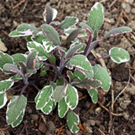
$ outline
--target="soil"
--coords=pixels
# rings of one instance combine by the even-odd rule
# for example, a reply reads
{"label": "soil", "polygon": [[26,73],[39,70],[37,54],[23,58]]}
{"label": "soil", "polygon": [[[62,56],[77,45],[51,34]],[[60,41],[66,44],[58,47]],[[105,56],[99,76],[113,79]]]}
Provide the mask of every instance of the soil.
{"label": "soil", "polygon": [[[112,80],[112,84],[109,92],[104,95],[102,93],[102,90],[99,96],[102,97],[96,105],[92,103],[91,99],[86,92],[79,91],[79,96],[80,98],[79,103],[75,111],[79,114],[80,120],[80,131],[75,135],[135,135],[135,0],[116,0],[118,1],[112,0],[108,1],[106,0],[102,0],[102,4],[104,5],[105,12],[105,16],[104,23],[102,27],[99,31],[99,37],[101,37],[108,31],[114,28],[121,26],[128,26],[132,28],[133,32],[129,34],[121,35],[117,37],[112,37],[105,41],[100,43],[99,45],[94,51],[102,56],[108,54],[110,48],[114,46],[121,47],[125,49],[130,53],[131,59],[127,64],[122,64],[118,65],[114,63],[109,58],[104,60],[106,66],[108,70],[111,74]],[[7,49],[6,53],[11,54],[17,53],[21,52],[22,53],[27,51],[25,38],[11,38],[7,35],[21,23],[29,23],[34,25],[39,28],[44,22],[42,16],[43,11],[46,4],[48,4],[52,7],[58,9],[58,15],[56,19],[58,22],[65,18],[65,16],[74,16],[78,17],[80,22],[86,20],[89,11],[92,6],[97,0],[8,0],[6,3],[6,0],[0,0],[0,38],[5,38],[1,41],[6,45]],[[5,113],[6,107],[0,110],[0,135],[71,135],[71,133],[67,127],[65,118],[61,119],[58,116],[57,109],[56,109],[48,115],[45,115],[39,111],[35,110],[34,98],[36,94],[35,88],[30,88],[29,93],[28,102],[25,115],[23,120],[21,124],[14,129],[7,125],[5,119]],[[6,75],[0,71],[0,81],[9,77]],[[118,95],[122,90],[123,92],[112,105],[113,97],[114,101]],[[46,82],[37,82],[41,84],[40,87]],[[87,39],[83,40],[86,41]]]}

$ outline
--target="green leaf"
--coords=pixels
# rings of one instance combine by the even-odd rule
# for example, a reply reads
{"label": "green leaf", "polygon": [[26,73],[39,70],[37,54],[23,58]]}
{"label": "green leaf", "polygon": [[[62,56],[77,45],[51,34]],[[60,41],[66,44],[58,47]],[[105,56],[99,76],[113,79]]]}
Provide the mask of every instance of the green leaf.
{"label": "green leaf", "polygon": [[93,103],[96,104],[98,100],[98,93],[97,89],[89,89],[91,90],[87,90],[89,94],[91,97]]}
{"label": "green leaf", "polygon": [[72,47],[70,47],[70,48],[67,52],[65,57],[67,58],[65,59],[71,59],[69,58],[73,57],[74,54],[78,52],[76,51],[78,51],[84,46],[80,44],[79,44],[77,45],[76,45]]}
{"label": "green leaf", "polygon": [[56,86],[56,87],[53,93],[52,97],[55,103],[56,102],[60,102],[58,101],[62,100],[62,98],[66,95],[67,87],[67,86],[62,85],[60,86]]}
{"label": "green leaf", "polygon": [[30,52],[33,51],[37,51],[38,52],[38,56],[39,60],[43,60],[43,61],[47,59],[48,56],[49,58],[49,55],[45,50],[41,44],[34,41],[33,42],[29,42],[27,43],[27,47]]}
{"label": "green leaf", "polygon": [[21,72],[16,65],[10,64],[11,63],[6,63],[3,68],[3,71],[6,72],[11,73],[15,73],[22,77],[23,76]]}
{"label": "green leaf", "polygon": [[78,103],[78,94],[77,89],[69,84],[68,83],[66,95],[64,98],[65,98],[65,101],[67,105],[71,110],[75,109]]}
{"label": "green leaf", "polygon": [[67,123],[68,127],[72,133],[77,133],[79,131],[79,127],[76,125],[78,125],[80,120],[79,121],[79,116],[71,111],[70,111],[67,116]]}
{"label": "green leaf", "polygon": [[43,41],[42,39],[43,45],[47,53],[49,53],[57,47],[50,43],[51,42],[47,39],[44,39]]}
{"label": "green leaf", "polygon": [[75,76],[80,80],[84,80],[82,79],[87,78],[92,79],[94,77],[94,73],[92,69],[88,71],[89,70],[85,70],[77,68],[76,69],[74,72],[74,76]]}
{"label": "green leaf", "polygon": [[41,24],[41,28],[43,33],[53,45],[58,46],[61,44],[58,33],[57,32],[53,27],[47,24],[43,24],[42,26]]}
{"label": "green leaf", "polygon": [[68,29],[68,28],[73,26],[73,25],[77,24],[79,20],[78,19],[78,18],[73,16],[69,16],[65,18],[61,23],[59,27],[59,28],[65,30],[63,29]]}
{"label": "green leaf", "polygon": [[49,85],[47,86],[46,86],[39,92],[35,98],[36,108],[38,110],[44,108],[49,102],[51,98],[53,92],[53,88]]}
{"label": "green leaf", "polygon": [[70,43],[72,41],[76,39],[74,38],[77,38],[82,32],[83,34],[83,30],[80,28],[78,29],[77,29],[70,33],[71,34],[67,37],[66,41]]}
{"label": "green leaf", "polygon": [[18,62],[21,61],[25,63],[26,63],[26,56],[24,54],[18,53],[17,54],[13,54],[11,57],[13,58],[15,66],[16,65],[18,65]]}
{"label": "green leaf", "polygon": [[25,36],[34,35],[38,33],[38,29],[34,26],[30,24],[28,24],[24,23],[20,25],[15,29],[17,30],[12,31],[9,35],[10,37],[14,37]]}
{"label": "green leaf", "polygon": [[41,31],[37,33],[37,35],[31,37],[32,40],[29,41],[35,41],[41,44],[42,44],[42,40],[45,39],[47,39],[47,37],[45,37],[45,35],[41,32],[43,31]]}
{"label": "green leaf", "polygon": [[46,5],[45,8],[45,14],[46,22],[48,25],[51,21],[52,23],[53,15],[52,8],[48,5]]}
{"label": "green leaf", "polygon": [[[3,66],[7,63],[9,63],[13,64],[13,58],[9,55],[0,51],[0,69],[3,70]],[[5,70],[5,72],[6,72],[6,71]]]}
{"label": "green leaf", "polygon": [[0,109],[4,107],[5,106],[7,101],[7,97],[6,93],[1,93],[0,91]]}
{"label": "green leaf", "polygon": [[73,72],[68,70],[67,73],[67,77],[69,78],[69,82],[72,82],[74,78],[74,74],[72,73]]}
{"label": "green leaf", "polygon": [[111,79],[108,73],[105,68],[102,67],[98,64],[93,67],[94,73],[94,78],[101,81],[102,82],[102,86],[101,87],[104,91],[108,91],[110,87],[111,83]]}
{"label": "green leaf", "polygon": [[32,51],[32,53],[31,51],[27,57],[26,64],[26,65],[28,69],[35,69],[36,57],[37,59],[38,52],[36,51]]}
{"label": "green leaf", "polygon": [[81,86],[86,89],[89,89],[96,88],[100,87],[102,83],[98,80],[94,79],[84,78],[80,83],[79,81],[79,86]]}
{"label": "green leaf", "polygon": [[42,112],[47,115],[52,111],[55,105],[55,103],[51,98],[50,101],[46,104],[47,105],[42,108],[41,109]]}
{"label": "green leaf", "polygon": [[88,31],[90,32],[88,33],[92,33],[90,34],[94,35],[94,32],[91,27],[87,24],[83,22],[82,21],[79,25],[84,28]]}
{"label": "green leaf", "polygon": [[112,60],[117,63],[119,64],[125,62],[129,61],[130,60],[130,56],[128,52],[125,50],[121,48],[115,47],[114,47],[110,49],[109,54]]}
{"label": "green leaf", "polygon": [[104,17],[104,10],[102,4],[98,2],[97,1],[91,9],[89,13],[88,20],[88,25],[91,27],[93,31],[97,30],[98,31],[102,25]]}
{"label": "green leaf", "polygon": [[12,81],[9,77],[9,79],[1,81],[0,82],[0,93],[3,93],[14,85],[14,81]]}
{"label": "green leaf", "polygon": [[69,62],[71,65],[84,70],[89,70],[87,71],[92,70],[92,67],[86,56],[82,55],[76,55],[72,57]]}
{"label": "green leaf", "polygon": [[10,100],[10,101],[7,106],[6,116],[6,120],[9,125],[10,125],[10,123],[13,128],[19,125],[21,122],[22,121],[25,110],[25,109],[27,102],[27,98],[22,95],[20,96],[13,96]]}
{"label": "green leaf", "polygon": [[128,28],[130,27],[123,26],[121,27],[119,27],[112,30],[105,34],[104,38],[106,38],[116,36],[120,34],[122,34],[132,32],[132,29]]}
{"label": "green leaf", "polygon": [[66,114],[68,110],[68,107],[66,103],[64,97],[58,104],[58,114],[60,118],[63,118]]}

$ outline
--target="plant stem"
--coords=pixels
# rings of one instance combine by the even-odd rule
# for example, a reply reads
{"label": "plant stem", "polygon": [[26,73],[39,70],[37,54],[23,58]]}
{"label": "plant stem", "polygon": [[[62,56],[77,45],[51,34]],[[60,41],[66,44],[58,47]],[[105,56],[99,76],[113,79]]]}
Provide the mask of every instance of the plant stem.
{"label": "plant stem", "polygon": [[33,83],[31,81],[31,85],[35,87],[38,91],[39,92],[40,91],[38,87]]}
{"label": "plant stem", "polygon": [[86,56],[87,56],[87,53],[89,49],[92,39],[92,35],[91,33],[87,44],[87,45],[83,54]]}
{"label": "plant stem", "polygon": [[107,56],[103,56],[93,60],[94,61],[98,61],[96,60],[107,58],[111,56],[109,55],[105,55]]}
{"label": "plant stem", "polygon": [[4,92],[6,93],[13,89],[14,89],[21,86],[20,84],[16,86],[11,88]]}
{"label": "plant stem", "polygon": [[53,67],[57,72],[57,67],[54,65],[50,64],[46,62],[40,62],[41,64],[45,64],[51,67]]}

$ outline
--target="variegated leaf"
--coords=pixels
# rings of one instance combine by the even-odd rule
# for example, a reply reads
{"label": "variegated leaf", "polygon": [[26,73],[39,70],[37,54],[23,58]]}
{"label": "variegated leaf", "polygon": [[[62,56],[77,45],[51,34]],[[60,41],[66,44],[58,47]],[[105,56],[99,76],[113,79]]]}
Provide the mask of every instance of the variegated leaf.
{"label": "variegated leaf", "polygon": [[10,101],[7,106],[6,116],[6,120],[8,124],[12,126],[13,128],[19,125],[21,122],[22,121],[25,110],[25,109],[27,102],[27,98],[22,95],[20,96],[13,96],[10,100]]}
{"label": "variegated leaf", "polygon": [[7,96],[5,92],[3,93],[0,92],[0,109],[4,107],[6,104],[7,100]]}

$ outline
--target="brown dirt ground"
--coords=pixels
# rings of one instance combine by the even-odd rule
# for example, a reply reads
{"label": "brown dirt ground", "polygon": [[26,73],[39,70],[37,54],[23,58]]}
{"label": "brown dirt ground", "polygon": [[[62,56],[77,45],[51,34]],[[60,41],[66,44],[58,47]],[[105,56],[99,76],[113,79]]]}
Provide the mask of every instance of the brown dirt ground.
{"label": "brown dirt ground", "polygon": [[[111,74],[112,78],[112,86],[109,92],[103,96],[101,92],[100,96],[104,98],[101,103],[94,105],[88,95],[85,91],[79,91],[80,100],[76,110],[79,114],[81,123],[80,130],[76,135],[135,135],[135,0],[130,0],[126,3],[122,0],[117,0],[111,7],[111,4],[116,0],[111,0],[109,1],[105,0],[101,3],[104,5],[105,13],[105,18],[104,23],[99,33],[99,37],[103,36],[107,32],[115,27],[122,26],[130,26],[134,31],[130,34],[123,35],[113,38],[111,38],[99,44],[99,46],[93,51],[102,56],[108,54],[109,49],[114,46],[118,46],[123,48],[127,50],[131,55],[131,59],[128,63],[128,65],[124,64],[118,65],[114,63],[109,59],[105,59],[104,61],[107,67]],[[56,20],[61,21],[66,16],[77,16],[80,22],[87,19],[88,12],[94,3],[100,0],[9,0],[7,3],[6,0],[0,0],[0,38],[6,37],[3,41],[8,49],[7,53],[12,54],[20,52],[27,52],[25,38],[9,38],[8,34],[17,27],[20,23],[27,23],[34,24],[37,28],[44,23],[42,16],[43,11],[46,4],[50,5],[58,10],[58,15]],[[5,119],[5,112],[6,108],[0,109],[0,135],[72,135],[67,127],[65,119],[60,119],[57,114],[57,108],[52,112],[48,116],[35,109],[35,105],[33,100],[36,94],[36,92],[31,88],[29,88],[29,94],[28,103],[25,115],[23,121],[19,126],[14,129],[7,125]],[[112,104],[113,98],[116,99],[117,96],[123,89],[124,91],[118,98],[114,104]],[[0,80],[8,77],[1,73]],[[122,114],[122,116],[118,115]],[[83,40],[86,41],[87,39]]]}

